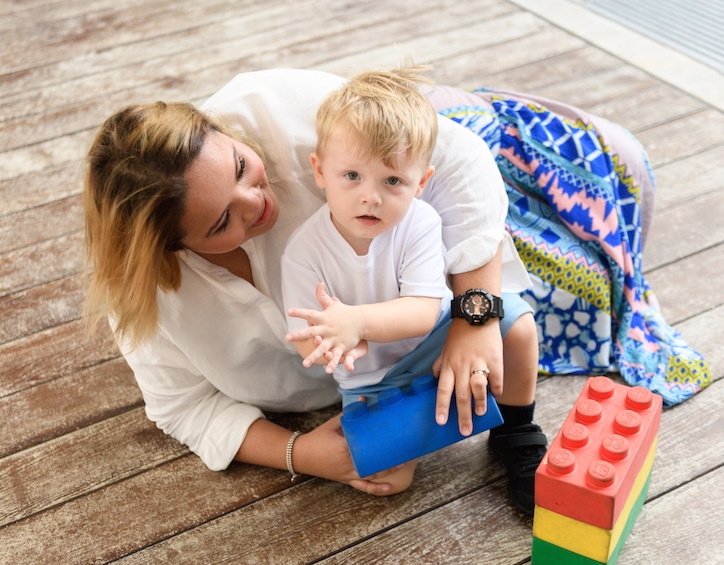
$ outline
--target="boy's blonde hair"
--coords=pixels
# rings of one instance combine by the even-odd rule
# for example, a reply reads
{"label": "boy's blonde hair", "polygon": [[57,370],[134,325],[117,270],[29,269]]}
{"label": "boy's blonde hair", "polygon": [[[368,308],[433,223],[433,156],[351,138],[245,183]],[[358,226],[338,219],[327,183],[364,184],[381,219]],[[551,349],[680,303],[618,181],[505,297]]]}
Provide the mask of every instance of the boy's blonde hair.
{"label": "boy's blonde hair", "polygon": [[372,70],[358,73],[340,88],[329,94],[318,109],[316,123],[317,144],[316,152],[321,158],[332,134],[341,134],[363,143],[369,156],[379,158],[386,166],[397,169],[397,155],[404,152],[412,160],[421,162],[426,166],[430,164],[438,132],[437,115],[431,103],[418,89],[419,84],[431,84],[422,74],[428,67],[412,66],[390,71]]}

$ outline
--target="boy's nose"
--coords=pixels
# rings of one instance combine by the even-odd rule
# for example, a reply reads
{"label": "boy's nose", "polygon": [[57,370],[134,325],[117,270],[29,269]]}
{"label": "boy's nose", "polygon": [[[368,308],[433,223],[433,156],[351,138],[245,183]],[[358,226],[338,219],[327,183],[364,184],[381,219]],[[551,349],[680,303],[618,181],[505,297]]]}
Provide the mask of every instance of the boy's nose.
{"label": "boy's nose", "polygon": [[381,198],[379,190],[372,186],[368,186],[370,187],[366,187],[362,194],[362,202],[366,204],[379,205],[381,202]]}

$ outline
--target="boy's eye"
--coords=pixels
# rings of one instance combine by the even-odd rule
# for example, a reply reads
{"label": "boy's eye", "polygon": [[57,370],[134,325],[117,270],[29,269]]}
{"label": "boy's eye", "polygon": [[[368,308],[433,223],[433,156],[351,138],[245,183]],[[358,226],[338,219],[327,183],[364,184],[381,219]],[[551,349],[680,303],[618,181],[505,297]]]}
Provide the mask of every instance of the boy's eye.
{"label": "boy's eye", "polygon": [[400,179],[397,177],[391,177],[387,179],[387,184],[394,186],[395,186],[401,183],[401,179]]}
{"label": "boy's eye", "polygon": [[354,181],[360,180],[359,179],[359,177],[358,173],[354,172],[349,172],[345,174],[345,178],[347,178],[347,180]]}

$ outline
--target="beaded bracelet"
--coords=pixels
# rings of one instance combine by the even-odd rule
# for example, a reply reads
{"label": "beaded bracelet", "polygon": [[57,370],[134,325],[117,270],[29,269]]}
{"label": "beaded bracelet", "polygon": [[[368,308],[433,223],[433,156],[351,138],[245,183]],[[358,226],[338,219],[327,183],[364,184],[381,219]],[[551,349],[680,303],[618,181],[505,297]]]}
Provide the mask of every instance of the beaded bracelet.
{"label": "beaded bracelet", "polygon": [[299,431],[295,431],[290,438],[287,445],[286,452],[286,460],[287,468],[291,476],[291,482],[293,483],[297,480],[300,475],[295,472],[292,463],[292,452],[294,444],[296,439],[303,433]]}

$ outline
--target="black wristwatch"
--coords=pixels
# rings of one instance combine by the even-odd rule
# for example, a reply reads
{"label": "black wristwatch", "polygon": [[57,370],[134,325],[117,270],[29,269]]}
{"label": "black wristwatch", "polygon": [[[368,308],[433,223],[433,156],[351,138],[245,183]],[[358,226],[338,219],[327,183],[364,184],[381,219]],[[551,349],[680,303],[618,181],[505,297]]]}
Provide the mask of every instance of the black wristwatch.
{"label": "black wristwatch", "polygon": [[498,318],[502,319],[504,315],[503,302],[501,298],[490,293],[482,289],[470,289],[465,293],[454,298],[451,302],[451,318],[464,318],[472,325],[483,325],[491,318]]}

